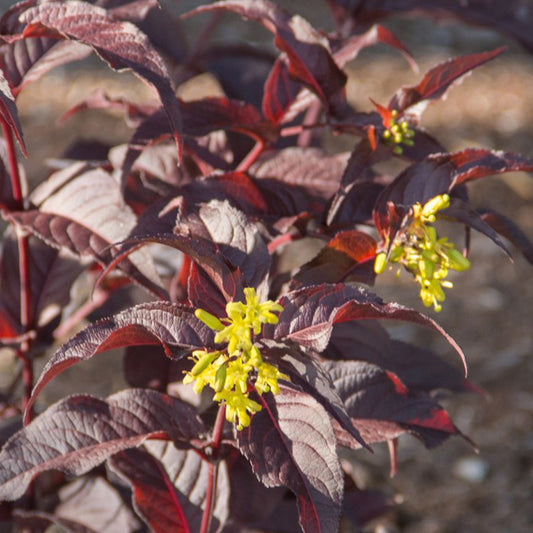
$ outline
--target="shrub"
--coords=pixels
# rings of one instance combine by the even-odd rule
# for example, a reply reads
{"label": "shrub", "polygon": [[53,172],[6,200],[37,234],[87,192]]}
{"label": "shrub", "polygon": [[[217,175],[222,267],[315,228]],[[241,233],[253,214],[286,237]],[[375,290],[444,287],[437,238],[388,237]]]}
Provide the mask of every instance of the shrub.
{"label": "shrub", "polygon": [[[154,1],[26,1],[12,6],[1,18],[1,121],[4,134],[0,197],[5,229],[1,258],[0,328],[2,344],[15,352],[22,371],[2,397],[3,448],[0,454],[0,494],[4,515],[21,529],[40,531],[55,523],[68,531],[234,531],[249,528],[272,531],[335,532],[343,514],[359,528],[390,506],[378,492],[359,489],[340,463],[339,450],[364,448],[387,441],[394,466],[398,436],[409,432],[429,448],[461,433],[431,393],[438,388],[459,392],[479,390],[458,369],[430,350],[391,338],[381,320],[409,321],[443,336],[467,367],[462,350],[432,317],[395,302],[387,303],[367,289],[389,267],[405,273],[430,313],[441,309],[451,284],[448,272],[468,270],[469,231],[474,228],[506,250],[505,237],[533,261],[531,243],[507,217],[469,206],[468,183],[483,177],[510,171],[533,171],[533,161],[513,153],[474,148],[450,153],[421,126],[423,104],[441,98],[456,80],[503,53],[503,48],[456,57],[429,69],[416,86],[402,87],[371,113],[357,111],[346,102],[344,66],[364,48],[380,43],[396,48],[414,65],[414,59],[391,31],[376,22],[391,11],[420,8],[442,12],[441,2],[371,2],[328,1],[338,29],[328,35],[267,0],[228,0],[199,7],[179,21]],[[75,160],[76,146],[27,195],[24,170],[15,145],[27,153],[15,103],[24,87],[51,69],[84,57],[93,51],[114,71],[130,70],[154,90],[154,101],[143,105],[99,92],[67,113],[67,117],[83,109],[119,110],[133,130],[129,144],[102,150],[101,143],[84,143],[84,156]],[[131,387],[101,399],[85,394],[66,397],[36,416],[33,404],[44,387],[67,367],[118,348],[124,348],[124,377]],[[225,11],[265,26],[275,37],[276,54],[241,43],[208,46],[203,42]],[[520,21],[507,23],[514,3],[448,8],[452,14],[509,32],[531,49],[531,37]],[[184,102],[175,96],[175,88],[200,72],[211,72],[226,95]],[[180,28],[195,14],[214,14],[198,44],[188,49]],[[329,153],[321,146],[323,131],[354,136],[352,153]],[[321,241],[320,251],[291,270],[284,266],[286,257],[298,262],[297,241]],[[442,233],[441,218],[465,227],[465,243],[456,243]],[[400,160],[404,167],[395,177],[382,174],[377,163]],[[33,381],[35,359],[49,357],[39,378]],[[137,287],[143,288],[143,301],[132,307],[129,302]],[[52,346],[67,335],[72,337],[52,352]],[[113,313],[107,305],[111,299],[121,308]],[[22,399],[15,391],[19,380],[23,386]]]}

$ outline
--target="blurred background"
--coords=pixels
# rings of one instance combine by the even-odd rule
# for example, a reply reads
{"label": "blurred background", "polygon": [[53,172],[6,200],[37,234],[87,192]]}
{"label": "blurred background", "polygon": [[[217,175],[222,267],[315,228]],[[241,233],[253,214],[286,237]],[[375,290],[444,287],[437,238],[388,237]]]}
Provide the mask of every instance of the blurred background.
{"label": "blurred background", "polygon": [[[409,435],[400,439],[397,476],[390,480],[387,446],[375,446],[375,455],[360,450],[353,465],[355,479],[363,487],[379,487],[398,504],[394,511],[367,529],[378,532],[434,533],[441,532],[526,533],[533,530],[533,268],[515,250],[513,263],[487,238],[474,233],[471,253],[472,269],[456,276],[440,315],[428,312],[457,340],[467,355],[470,379],[486,392],[486,396],[467,395],[444,398],[442,402],[448,409],[457,426],[479,446],[479,455],[462,439],[452,439],[439,448],[428,451]],[[487,29],[474,28],[450,19],[438,21],[403,15],[382,22],[403,41],[421,67],[415,74],[398,52],[381,45],[363,51],[348,67],[347,97],[356,108],[364,111],[373,109],[369,96],[384,105],[399,86],[415,84],[427,69],[452,56],[489,50],[505,44],[508,52],[476,70],[459,85],[451,89],[446,100],[431,103],[421,122],[448,150],[477,147],[515,151],[533,158],[533,56],[513,41]],[[114,143],[127,142],[131,133],[117,114],[97,111],[83,112],[62,124],[56,122],[63,112],[101,88],[111,95],[142,101],[153,97],[150,90],[131,75],[112,73],[95,57],[54,71],[24,89],[17,102],[30,158],[24,162],[30,182],[44,178],[46,159],[60,156],[75,138]],[[492,207],[511,217],[533,240],[533,176],[522,173],[511,173],[474,182],[470,187],[474,206]],[[82,390],[104,395],[120,387],[120,354],[98,359],[66,371],[44,394],[47,403],[74,391],[72,383],[86,382]],[[257,24],[227,15],[220,20],[211,38],[218,41],[252,41],[273,50],[272,35]],[[425,311],[418,298],[415,284],[384,274],[373,289],[382,296]],[[293,13],[298,12],[317,27],[330,31],[334,24],[322,0],[277,1]],[[457,358],[440,338],[410,324],[390,327],[393,337],[427,345],[450,360]],[[183,98],[197,98],[220,91],[212,79],[200,76],[179,89]],[[188,20],[183,29],[193,44],[210,17],[201,15]],[[327,146],[331,152],[352,150],[354,137],[328,137]],[[185,12],[203,2],[190,0],[171,3],[177,14]],[[533,10],[532,2],[524,2],[525,7]],[[2,10],[13,3],[2,1]]]}

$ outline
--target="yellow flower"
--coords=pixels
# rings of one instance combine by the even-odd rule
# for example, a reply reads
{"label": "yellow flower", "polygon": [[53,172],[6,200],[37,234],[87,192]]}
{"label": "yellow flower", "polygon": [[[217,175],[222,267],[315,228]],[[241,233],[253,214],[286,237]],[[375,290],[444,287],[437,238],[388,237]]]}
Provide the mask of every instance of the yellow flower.
{"label": "yellow flower", "polygon": [[253,342],[255,336],[261,333],[262,324],[277,324],[278,316],[274,314],[283,310],[281,305],[272,301],[259,302],[254,288],[244,288],[245,302],[229,302],[226,306],[227,317],[220,319],[201,309],[195,310],[195,316],[209,327],[217,332],[214,338],[215,343],[220,344],[227,343],[227,348],[212,352],[204,350],[194,351],[191,358],[195,363],[190,372],[186,372],[184,383],[194,383],[195,392],[200,393],[206,385],[214,390],[214,401],[226,403],[226,419],[241,430],[250,424],[250,415],[261,410],[261,405],[247,397],[252,384],[259,395],[270,391],[275,394],[279,392],[278,378],[289,381],[289,377],[282,373],[274,366],[263,362],[259,349]]}
{"label": "yellow flower", "polygon": [[248,413],[254,413],[261,410],[261,405],[254,401],[248,398],[248,396],[239,391],[230,391],[226,389],[214,395],[214,400],[219,402],[224,401],[226,405],[226,419],[230,422],[236,424],[236,428],[240,431],[245,427],[249,426],[250,422],[250,417]]}
{"label": "yellow flower", "polygon": [[441,194],[431,199],[422,206],[418,203],[412,206],[410,213],[410,223],[394,240],[389,257],[383,252],[377,253],[373,270],[378,274],[385,270],[388,262],[401,264],[411,273],[420,286],[420,298],[425,306],[433,306],[435,311],[439,312],[442,308],[441,302],[446,298],[443,289],[453,287],[452,283],[445,280],[449,270],[464,271],[470,267],[470,261],[462,255],[446,237],[438,239],[435,228],[431,225],[435,222],[437,213],[450,205],[450,197],[446,194]]}
{"label": "yellow flower", "polygon": [[286,375],[282,373],[274,366],[267,363],[262,363],[257,370],[257,378],[255,383],[255,387],[258,393],[261,394],[271,391],[275,394],[279,393],[279,389],[278,380],[280,379],[290,381],[290,378]]}

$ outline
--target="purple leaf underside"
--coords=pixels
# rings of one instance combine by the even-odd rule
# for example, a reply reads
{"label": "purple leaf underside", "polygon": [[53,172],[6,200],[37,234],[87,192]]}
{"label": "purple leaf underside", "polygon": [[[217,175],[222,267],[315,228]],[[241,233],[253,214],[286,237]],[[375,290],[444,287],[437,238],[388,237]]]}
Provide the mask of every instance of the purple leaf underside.
{"label": "purple leaf underside", "polygon": [[250,426],[239,433],[239,447],[260,480],[268,487],[285,486],[295,493],[297,499],[301,526],[303,530],[324,533],[337,533],[343,494],[343,476],[336,450],[336,439],[329,417],[324,409],[309,395],[282,386],[279,393],[275,397],[269,396],[262,397],[263,409],[254,415]]}
{"label": "purple leaf underside", "polygon": [[[137,305],[114,316],[95,322],[80,332],[55,352],[45,366],[34,388],[30,402],[30,406],[34,403],[41,390],[56,376],[67,368],[78,362],[88,359],[97,354],[111,349],[136,345],[163,345],[168,357],[180,357],[198,347],[214,346],[213,332],[195,317],[192,310],[169,302],[154,302]],[[178,355],[172,355],[173,349]]]}
{"label": "purple leaf underside", "polygon": [[186,446],[189,440],[198,438],[204,426],[191,407],[177,399],[144,389],[129,389],[110,396],[106,401],[85,395],[71,396],[53,405],[27,426],[10,438],[0,453],[0,459],[3,467],[0,473],[0,499],[15,500],[23,494],[33,477],[46,470],[57,469],[71,475],[80,475],[87,472],[118,451],[138,446],[148,438],[170,438]]}

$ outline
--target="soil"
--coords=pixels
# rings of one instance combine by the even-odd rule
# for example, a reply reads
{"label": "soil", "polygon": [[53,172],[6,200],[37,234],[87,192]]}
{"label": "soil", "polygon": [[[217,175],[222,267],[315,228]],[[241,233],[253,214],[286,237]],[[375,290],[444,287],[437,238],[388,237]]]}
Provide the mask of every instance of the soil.
{"label": "soil", "polygon": [[[470,379],[484,390],[487,396],[465,395],[442,399],[458,427],[479,446],[479,454],[461,438],[452,439],[439,448],[429,451],[411,437],[400,438],[397,475],[389,478],[387,446],[376,446],[376,453],[358,452],[354,465],[356,479],[361,486],[380,487],[398,503],[396,511],[368,526],[368,531],[418,533],[525,533],[533,531],[533,269],[516,251],[513,263],[485,237],[475,235],[472,242],[471,269],[455,278],[442,312],[434,317],[460,343],[468,358]],[[451,150],[473,145],[514,151],[533,157],[533,58],[512,46],[509,53],[474,72],[465,82],[451,91],[446,101],[432,104],[424,117],[424,125]],[[42,177],[45,158],[59,156],[75,135],[87,139],[100,136],[104,129],[106,142],[127,142],[130,132],[116,116],[99,112],[84,112],[58,128],[53,124],[63,111],[101,87],[110,93],[142,100],[151,93],[130,75],[116,75],[96,68],[92,61],[79,68],[55,71],[24,90],[19,99],[23,127],[30,157],[25,166],[31,179]],[[384,104],[399,85],[416,82],[421,75],[411,72],[399,54],[387,52],[380,47],[377,53],[365,53],[349,67],[348,97],[361,110],[370,109],[369,96]],[[493,207],[512,217],[533,240],[533,181],[530,175],[516,173],[480,181],[471,188],[474,205]],[[460,25],[424,26],[432,31],[414,40],[408,30],[403,33],[423,71],[445,57],[495,47],[500,41],[494,34],[470,30]],[[412,283],[386,276],[374,289],[382,296],[423,310]],[[404,325],[390,329],[395,337],[427,344],[449,359],[457,358],[440,339],[416,327]],[[349,150],[353,139],[339,138],[327,141],[332,150]],[[114,388],[117,384],[108,380],[104,386]],[[401,27],[404,22],[392,22],[393,27]],[[60,387],[53,394],[63,395]]]}

